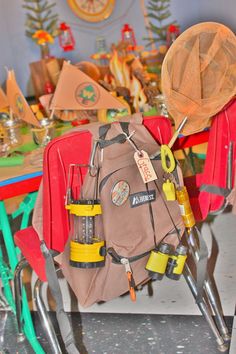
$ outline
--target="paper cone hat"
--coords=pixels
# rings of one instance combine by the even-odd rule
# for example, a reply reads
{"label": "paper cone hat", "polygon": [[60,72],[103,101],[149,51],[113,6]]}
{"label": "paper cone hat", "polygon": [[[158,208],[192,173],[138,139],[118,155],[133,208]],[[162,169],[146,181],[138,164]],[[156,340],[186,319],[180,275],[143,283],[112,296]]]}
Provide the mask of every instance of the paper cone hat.
{"label": "paper cone hat", "polygon": [[63,66],[50,108],[52,109],[67,110],[88,110],[111,109],[125,109],[126,107],[118,100],[92,79],[76,67],[66,62],[64,62]]}
{"label": "paper cone hat", "polygon": [[7,81],[6,85],[7,97],[9,104],[10,107],[15,115],[19,118],[32,125],[37,126],[39,127],[40,125],[39,121],[37,119],[34,115],[28,104],[19,87],[16,81],[14,71],[10,70],[8,73]]}
{"label": "paper cone hat", "polygon": [[0,109],[2,109],[8,107],[9,105],[7,98],[7,97],[1,87],[0,88]]}

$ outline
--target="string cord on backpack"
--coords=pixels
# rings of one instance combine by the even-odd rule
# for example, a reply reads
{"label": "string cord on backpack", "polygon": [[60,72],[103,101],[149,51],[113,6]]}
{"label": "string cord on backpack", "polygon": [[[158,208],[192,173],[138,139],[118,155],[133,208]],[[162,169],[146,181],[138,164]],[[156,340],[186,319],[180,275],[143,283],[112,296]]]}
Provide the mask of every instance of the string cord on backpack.
{"label": "string cord on backpack", "polygon": [[[155,248],[157,248],[156,237],[155,225],[154,220],[153,210],[152,206],[151,201],[148,201],[149,211],[150,219],[153,231],[153,236]],[[148,184],[145,184],[147,192],[148,193],[149,193],[149,189]]]}
{"label": "string cord on backpack", "polygon": [[173,225],[177,235],[179,241],[181,241],[181,238],[179,230],[176,226],[172,216],[169,210],[166,202],[160,190],[156,181],[154,179],[154,183],[159,193],[164,204],[168,214]]}

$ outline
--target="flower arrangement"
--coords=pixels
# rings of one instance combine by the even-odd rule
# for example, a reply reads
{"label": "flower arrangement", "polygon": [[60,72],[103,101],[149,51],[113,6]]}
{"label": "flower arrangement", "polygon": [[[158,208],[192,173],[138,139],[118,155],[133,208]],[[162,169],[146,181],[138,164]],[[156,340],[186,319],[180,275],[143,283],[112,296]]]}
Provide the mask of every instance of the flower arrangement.
{"label": "flower arrangement", "polygon": [[43,30],[37,30],[32,36],[33,39],[35,39],[38,45],[46,45],[44,44],[49,43],[53,44],[54,42],[54,38],[47,31]]}

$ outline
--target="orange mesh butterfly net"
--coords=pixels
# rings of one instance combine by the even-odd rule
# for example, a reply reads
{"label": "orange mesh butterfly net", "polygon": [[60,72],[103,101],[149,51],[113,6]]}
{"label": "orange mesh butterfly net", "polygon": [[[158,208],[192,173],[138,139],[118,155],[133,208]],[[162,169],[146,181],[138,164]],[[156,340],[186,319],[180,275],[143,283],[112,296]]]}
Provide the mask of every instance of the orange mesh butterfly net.
{"label": "orange mesh butterfly net", "polygon": [[175,122],[176,129],[185,116],[188,116],[188,120],[182,132],[186,136],[200,131],[210,124],[210,118],[220,111],[236,93],[236,37],[232,31],[222,24],[211,22],[205,23],[200,23],[189,28],[178,37],[171,46],[166,55],[162,67],[162,90],[165,97],[168,110]]}

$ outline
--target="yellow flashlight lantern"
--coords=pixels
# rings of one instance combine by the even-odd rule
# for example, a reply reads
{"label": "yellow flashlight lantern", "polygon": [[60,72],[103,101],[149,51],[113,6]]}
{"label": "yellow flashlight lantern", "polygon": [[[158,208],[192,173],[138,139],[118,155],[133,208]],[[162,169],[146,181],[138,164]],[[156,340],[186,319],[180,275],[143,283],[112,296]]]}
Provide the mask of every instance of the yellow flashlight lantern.
{"label": "yellow flashlight lantern", "polygon": [[74,200],[71,196],[72,187],[69,190],[70,199],[66,202],[66,208],[69,212],[70,218],[70,265],[79,268],[96,268],[104,266],[105,262],[105,253],[106,255],[105,242],[100,237],[97,225],[101,225],[101,217],[102,211],[100,201],[97,199],[78,199]]}
{"label": "yellow flashlight lantern", "polygon": [[190,203],[188,194],[187,190],[185,186],[184,186],[177,189],[176,192],[177,199],[180,209],[183,220],[184,223],[187,228],[190,228],[194,226],[195,224],[195,220]]}

